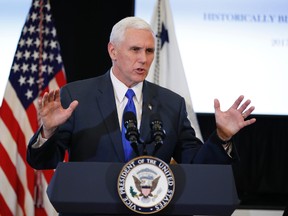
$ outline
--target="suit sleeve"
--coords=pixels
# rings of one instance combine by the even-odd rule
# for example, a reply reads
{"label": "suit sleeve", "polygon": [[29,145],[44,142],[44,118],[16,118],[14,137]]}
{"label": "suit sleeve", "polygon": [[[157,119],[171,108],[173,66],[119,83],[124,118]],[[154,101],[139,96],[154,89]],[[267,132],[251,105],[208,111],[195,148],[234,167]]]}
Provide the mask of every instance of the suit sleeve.
{"label": "suit sleeve", "polygon": [[[230,164],[238,160],[238,156],[236,154],[232,154],[231,153],[232,157],[227,153],[223,147],[224,142],[217,136],[217,135],[215,130],[210,136],[208,139],[199,150],[195,157],[193,162],[199,164],[199,163],[204,164]],[[232,144],[232,152],[236,151],[235,147],[236,146]]]}
{"label": "suit sleeve", "polygon": [[[236,157],[234,158],[229,156],[225,150],[222,145],[224,144],[222,140],[217,136],[216,131],[213,132],[208,139],[204,144],[196,137],[194,129],[192,128],[187,116],[186,107],[184,99],[183,99],[180,111],[180,116],[178,126],[179,130],[178,134],[179,136],[176,150],[174,155],[175,159],[178,163],[184,163],[207,164],[230,164],[238,158]],[[233,144],[233,150],[235,148]]]}
{"label": "suit sleeve", "polygon": [[[65,152],[68,148],[68,144],[71,136],[72,126],[71,122],[73,121],[73,114],[67,122],[62,125],[58,127],[53,136],[48,139],[41,147],[37,148],[33,148],[32,146],[36,141],[43,127],[40,127],[30,140],[28,145],[26,159],[29,165],[35,169],[54,169],[57,167],[58,163],[63,161],[65,156]],[[68,99],[68,93],[61,88],[61,103],[64,108],[70,103]]]}
{"label": "suit sleeve", "polygon": [[[27,161],[29,165],[35,169],[41,170],[48,169],[55,169],[57,166],[58,162],[62,161],[64,160],[65,152],[66,148],[61,144],[61,139],[59,139],[60,133],[59,135],[58,130],[57,130],[55,134],[44,143],[41,147],[37,148],[33,148],[32,146],[36,141],[42,128],[40,128],[34,135],[29,142],[28,148],[27,151]],[[60,135],[63,136],[63,134]]]}

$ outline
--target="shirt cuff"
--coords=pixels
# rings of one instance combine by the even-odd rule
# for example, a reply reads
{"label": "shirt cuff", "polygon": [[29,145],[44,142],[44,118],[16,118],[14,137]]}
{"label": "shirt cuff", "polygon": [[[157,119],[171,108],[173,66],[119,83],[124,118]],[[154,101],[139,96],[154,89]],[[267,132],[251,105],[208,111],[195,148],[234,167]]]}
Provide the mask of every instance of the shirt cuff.
{"label": "shirt cuff", "polygon": [[35,143],[31,145],[33,146],[30,147],[35,148],[40,148],[47,140],[47,139],[42,137],[41,133],[40,132]]}
{"label": "shirt cuff", "polygon": [[216,143],[217,144],[222,145],[222,146],[229,157],[232,158],[231,154],[233,149],[233,145],[232,138],[231,139],[227,141],[223,141],[223,140],[218,137],[220,136],[218,136],[216,131],[215,130],[211,137],[212,142]]}

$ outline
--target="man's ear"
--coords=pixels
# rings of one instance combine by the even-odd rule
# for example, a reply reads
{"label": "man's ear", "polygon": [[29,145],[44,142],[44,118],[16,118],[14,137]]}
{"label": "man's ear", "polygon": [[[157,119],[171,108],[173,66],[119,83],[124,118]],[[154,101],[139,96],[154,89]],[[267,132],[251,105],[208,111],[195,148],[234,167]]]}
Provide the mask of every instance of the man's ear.
{"label": "man's ear", "polygon": [[108,44],[108,52],[110,56],[110,57],[113,61],[116,60],[116,52],[117,52],[114,45],[110,42]]}

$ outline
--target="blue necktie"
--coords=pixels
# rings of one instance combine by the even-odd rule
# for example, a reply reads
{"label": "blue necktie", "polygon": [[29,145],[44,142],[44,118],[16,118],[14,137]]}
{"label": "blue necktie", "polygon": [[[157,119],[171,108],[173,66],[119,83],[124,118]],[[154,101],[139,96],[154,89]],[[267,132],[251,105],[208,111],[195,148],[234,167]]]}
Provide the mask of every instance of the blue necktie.
{"label": "blue necktie", "polygon": [[[124,125],[124,118],[122,120],[122,140],[125,156],[125,162],[128,162],[131,158],[132,148],[130,143],[131,142],[127,140],[125,136],[126,130],[125,126]],[[136,110],[135,105],[133,101],[133,98],[135,95],[134,91],[132,89],[128,89],[125,95],[128,99],[128,101],[124,109],[123,116],[124,116],[124,113],[130,111],[134,113],[136,116]]]}

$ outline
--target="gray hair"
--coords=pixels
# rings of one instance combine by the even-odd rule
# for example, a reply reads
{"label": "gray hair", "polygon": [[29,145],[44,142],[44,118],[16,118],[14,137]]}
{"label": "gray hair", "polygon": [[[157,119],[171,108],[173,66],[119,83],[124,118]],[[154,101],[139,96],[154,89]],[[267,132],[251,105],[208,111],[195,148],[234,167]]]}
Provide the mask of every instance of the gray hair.
{"label": "gray hair", "polygon": [[117,45],[124,40],[126,30],[130,28],[137,29],[139,29],[151,31],[152,35],[155,36],[155,35],[150,25],[144,20],[140,18],[136,17],[126,17],[115,24],[112,29],[110,36],[110,42],[111,42]]}

